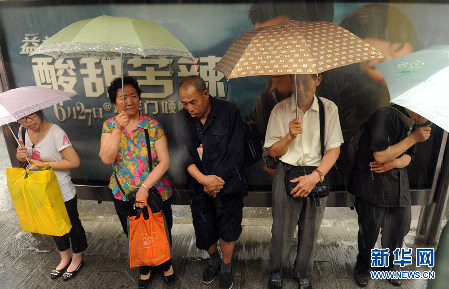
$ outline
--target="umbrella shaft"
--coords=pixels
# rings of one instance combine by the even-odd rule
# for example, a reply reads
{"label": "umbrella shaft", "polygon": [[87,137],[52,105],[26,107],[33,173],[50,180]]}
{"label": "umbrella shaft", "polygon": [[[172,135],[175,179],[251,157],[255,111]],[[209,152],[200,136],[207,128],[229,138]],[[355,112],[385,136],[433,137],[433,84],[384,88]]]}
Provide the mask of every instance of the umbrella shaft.
{"label": "umbrella shaft", "polygon": [[121,56],[120,60],[121,64],[121,76],[122,92],[122,100],[123,106],[122,111],[124,111],[125,107],[124,89],[124,73],[123,69],[124,65],[123,57],[123,53],[120,54]]}
{"label": "umbrella shaft", "polygon": [[296,115],[296,119],[298,119],[298,95],[297,82],[296,75],[294,75],[294,79],[295,79],[294,83],[295,87],[295,103]]}

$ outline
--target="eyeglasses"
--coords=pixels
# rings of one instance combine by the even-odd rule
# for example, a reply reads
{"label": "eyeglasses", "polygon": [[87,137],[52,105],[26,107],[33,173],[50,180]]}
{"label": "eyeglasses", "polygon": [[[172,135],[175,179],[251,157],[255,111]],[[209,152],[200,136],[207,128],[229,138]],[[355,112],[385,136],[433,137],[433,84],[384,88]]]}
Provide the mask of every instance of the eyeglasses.
{"label": "eyeglasses", "polygon": [[28,122],[29,120],[33,120],[37,117],[37,113],[33,113],[29,115],[19,119],[18,122],[20,124],[22,124]]}

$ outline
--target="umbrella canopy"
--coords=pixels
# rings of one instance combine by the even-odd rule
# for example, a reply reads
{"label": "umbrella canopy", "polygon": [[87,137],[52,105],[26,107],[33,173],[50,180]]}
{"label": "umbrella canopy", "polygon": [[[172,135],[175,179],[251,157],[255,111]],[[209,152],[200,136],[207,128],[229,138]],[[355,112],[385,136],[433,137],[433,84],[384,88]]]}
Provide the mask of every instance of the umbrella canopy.
{"label": "umbrella canopy", "polygon": [[447,131],[449,131],[449,99],[448,95],[449,87],[449,45],[440,45],[431,47],[397,58],[382,63],[375,66],[382,74],[387,84],[390,94],[391,102],[407,108],[421,115]]}
{"label": "umbrella canopy", "polygon": [[153,22],[146,20],[141,20],[125,17],[104,16],[79,21],[68,26],[43,42],[30,56],[41,54],[52,56],[53,58],[76,57],[115,58],[120,57],[121,61],[122,93],[122,98],[124,102],[123,75],[123,55],[138,55],[143,57],[150,56],[163,56],[184,57],[193,60],[193,56],[181,42],[163,27]]}
{"label": "umbrella canopy", "polygon": [[19,120],[19,119],[35,112],[51,106],[58,103],[68,100],[73,97],[77,93],[68,92],[35,86],[30,86],[13,89],[0,94],[0,125],[4,125]]}
{"label": "umbrella canopy", "polygon": [[359,62],[380,58],[385,58],[381,53],[358,37],[340,26],[331,23],[320,21],[312,22],[291,20],[282,24],[264,27],[248,32],[237,40],[229,49],[220,61],[216,64],[215,69],[223,73],[228,79],[241,77],[263,75],[306,74],[317,74],[335,68]]}
{"label": "umbrella canopy", "polygon": [[68,26],[43,42],[30,56],[42,54],[51,56],[55,58],[72,57],[86,57],[109,58],[120,56],[122,54],[139,55],[143,57],[152,56],[165,56],[184,57],[193,59],[192,55],[182,43],[168,31],[160,25],[148,20],[139,20],[126,17],[103,16],[79,21]]}

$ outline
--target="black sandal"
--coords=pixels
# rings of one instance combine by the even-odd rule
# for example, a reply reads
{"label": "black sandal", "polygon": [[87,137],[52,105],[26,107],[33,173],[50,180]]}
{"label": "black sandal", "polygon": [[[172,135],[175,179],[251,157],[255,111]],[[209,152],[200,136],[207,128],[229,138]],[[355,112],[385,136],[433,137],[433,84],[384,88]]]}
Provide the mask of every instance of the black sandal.
{"label": "black sandal", "polygon": [[82,268],[84,264],[84,260],[81,261],[81,262],[75,270],[71,272],[66,271],[63,275],[63,280],[66,281],[71,279],[75,277],[81,269]]}
{"label": "black sandal", "polygon": [[149,279],[145,280],[143,280],[139,278],[138,283],[138,289],[144,289],[149,288],[147,287],[151,284],[154,277],[154,273],[152,269]]}
{"label": "black sandal", "polygon": [[174,272],[172,275],[167,276],[163,275],[163,279],[167,286],[171,286],[175,283],[176,279],[176,276]]}
{"label": "black sandal", "polygon": [[54,269],[54,270],[51,271],[50,275],[52,280],[56,279],[62,275],[67,269],[71,263],[71,260],[73,259],[70,259],[66,266],[63,268],[59,270]]}

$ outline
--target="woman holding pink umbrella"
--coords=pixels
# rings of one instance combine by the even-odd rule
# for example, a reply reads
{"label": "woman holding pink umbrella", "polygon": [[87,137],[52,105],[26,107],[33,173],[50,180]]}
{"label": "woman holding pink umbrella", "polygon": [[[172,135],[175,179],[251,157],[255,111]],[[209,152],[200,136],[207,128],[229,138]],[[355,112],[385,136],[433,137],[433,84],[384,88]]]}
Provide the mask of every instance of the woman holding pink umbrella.
{"label": "woman holding pink umbrella", "polygon": [[[88,247],[85,232],[78,215],[77,204],[77,200],[75,188],[71,180],[70,169],[76,168],[80,166],[80,160],[78,155],[72,144],[64,131],[58,126],[44,120],[42,111],[40,110],[19,119],[18,122],[21,126],[19,129],[19,147],[17,148],[16,157],[21,162],[30,161],[29,169],[50,165],[53,169],[57,178],[72,227],[68,234],[61,236],[53,236],[55,242],[60,254],[61,260],[54,270],[52,270],[50,275],[52,279],[56,279],[62,275],[64,282],[76,276],[84,264],[82,257],[82,252]],[[70,244],[72,249],[72,257],[70,253]]]}

